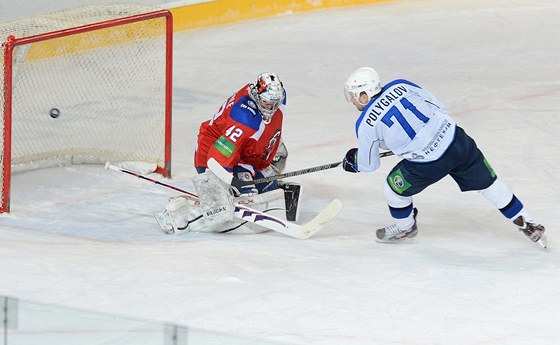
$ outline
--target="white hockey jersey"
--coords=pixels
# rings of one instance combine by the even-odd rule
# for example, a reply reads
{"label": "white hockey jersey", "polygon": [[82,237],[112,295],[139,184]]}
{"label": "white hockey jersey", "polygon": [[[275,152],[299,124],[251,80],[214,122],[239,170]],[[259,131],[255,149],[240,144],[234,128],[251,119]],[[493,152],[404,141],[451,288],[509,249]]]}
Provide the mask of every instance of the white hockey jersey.
{"label": "white hockey jersey", "polygon": [[405,159],[416,162],[426,162],[438,160],[454,139],[456,124],[454,120],[449,116],[445,107],[433,94],[406,80],[400,79],[391,82],[384,86],[380,94],[374,98],[367,104],[356,123],[356,133],[359,141],[358,152],[358,170],[364,172],[374,171],[380,166],[379,149],[390,150],[397,155]]}

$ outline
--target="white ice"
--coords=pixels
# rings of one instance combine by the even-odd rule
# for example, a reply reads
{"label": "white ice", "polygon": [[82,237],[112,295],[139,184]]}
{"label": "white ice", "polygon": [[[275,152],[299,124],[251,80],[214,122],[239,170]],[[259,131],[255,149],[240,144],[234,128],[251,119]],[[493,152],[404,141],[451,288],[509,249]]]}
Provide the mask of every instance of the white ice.
{"label": "white ice", "polygon": [[342,90],[345,79],[357,67],[373,65],[385,81],[404,77],[432,91],[445,103],[456,120],[474,138],[495,170],[547,230],[549,249],[545,251],[527,239],[478,193],[462,193],[449,177],[417,196],[419,234],[416,243],[401,246],[375,243],[375,230],[392,222],[380,192],[381,183],[398,158],[384,158],[378,173],[353,175],[336,168],[291,179],[305,185],[302,220],[307,220],[333,198],[341,198],[345,209],[317,235],[303,242],[272,232],[256,235],[188,234],[180,237],[163,235],[152,216],[175,192],[124,174],[104,170],[102,166],[76,166],[15,173],[12,183],[12,213],[0,216],[0,295],[76,308],[171,323],[244,337],[304,345],[413,344],[558,344],[560,319],[559,193],[560,69],[560,6],[556,0],[522,0],[402,1],[281,16],[175,34],[174,54],[173,178],[165,182],[191,189],[193,148],[199,123],[208,118],[230,94],[263,71],[277,72],[287,88],[289,106],[283,131],[290,155],[287,171],[338,161],[355,144],[354,125],[358,112],[345,101]]}

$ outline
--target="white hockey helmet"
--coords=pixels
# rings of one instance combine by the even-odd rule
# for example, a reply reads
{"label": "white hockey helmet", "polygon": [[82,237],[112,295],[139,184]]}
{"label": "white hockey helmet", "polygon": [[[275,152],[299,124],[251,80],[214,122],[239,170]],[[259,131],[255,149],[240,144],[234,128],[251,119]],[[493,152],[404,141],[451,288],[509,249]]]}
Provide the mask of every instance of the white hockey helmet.
{"label": "white hockey helmet", "polygon": [[278,76],[274,73],[263,73],[258,76],[254,84],[250,85],[250,94],[257,104],[258,108],[265,123],[269,123],[272,117],[284,100],[284,90],[283,85]]}
{"label": "white hockey helmet", "polygon": [[376,95],[381,91],[381,86],[379,74],[371,67],[361,67],[355,71],[350,75],[346,81],[344,90],[346,99],[348,102],[352,103],[352,98],[358,100],[361,93],[364,92],[368,95],[369,99],[370,99]]}

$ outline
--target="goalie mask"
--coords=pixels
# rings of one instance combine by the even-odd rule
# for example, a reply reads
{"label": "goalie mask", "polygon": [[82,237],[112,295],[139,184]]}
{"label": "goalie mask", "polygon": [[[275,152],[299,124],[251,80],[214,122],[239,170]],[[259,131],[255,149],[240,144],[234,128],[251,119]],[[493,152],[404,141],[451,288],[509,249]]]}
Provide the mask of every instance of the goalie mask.
{"label": "goalie mask", "polygon": [[377,72],[372,67],[362,67],[353,72],[346,81],[344,91],[346,99],[351,104],[353,99],[357,100],[360,105],[367,105],[358,101],[361,93],[364,92],[368,95],[368,99],[370,99],[379,93],[381,90],[380,78]]}
{"label": "goalie mask", "polygon": [[250,94],[257,104],[258,108],[265,123],[269,123],[272,117],[284,100],[284,91],[283,84],[275,73],[263,73],[257,77],[255,83],[250,85]]}

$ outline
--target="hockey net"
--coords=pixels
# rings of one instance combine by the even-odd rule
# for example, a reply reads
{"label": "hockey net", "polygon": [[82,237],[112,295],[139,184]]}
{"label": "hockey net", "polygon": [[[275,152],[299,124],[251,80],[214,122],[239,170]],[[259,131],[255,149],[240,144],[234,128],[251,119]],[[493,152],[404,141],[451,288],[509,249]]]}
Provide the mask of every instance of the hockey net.
{"label": "hockey net", "polygon": [[119,4],[86,6],[31,17],[27,17],[0,23],[0,34],[2,69],[0,76],[3,91],[0,97],[2,140],[0,144],[2,163],[0,212],[9,212],[11,172],[20,170],[74,164],[117,162],[129,162],[145,164],[165,176],[171,175],[171,142],[172,18],[169,11],[146,5]]}

